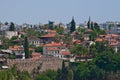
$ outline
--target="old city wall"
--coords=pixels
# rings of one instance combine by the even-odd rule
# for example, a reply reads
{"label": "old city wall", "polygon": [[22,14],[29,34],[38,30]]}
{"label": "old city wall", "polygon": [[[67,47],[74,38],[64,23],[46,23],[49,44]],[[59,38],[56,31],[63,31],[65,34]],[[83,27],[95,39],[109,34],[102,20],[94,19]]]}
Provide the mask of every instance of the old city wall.
{"label": "old city wall", "polygon": [[18,69],[18,70],[23,71],[29,71],[27,72],[32,73],[33,70],[36,69],[40,72],[42,72],[48,70],[48,69],[55,70],[61,69],[62,65],[62,60],[61,59],[53,58],[43,58],[39,60],[23,59],[25,60],[15,59],[9,59],[7,60],[7,64],[9,67],[13,67],[11,66],[16,65]]}

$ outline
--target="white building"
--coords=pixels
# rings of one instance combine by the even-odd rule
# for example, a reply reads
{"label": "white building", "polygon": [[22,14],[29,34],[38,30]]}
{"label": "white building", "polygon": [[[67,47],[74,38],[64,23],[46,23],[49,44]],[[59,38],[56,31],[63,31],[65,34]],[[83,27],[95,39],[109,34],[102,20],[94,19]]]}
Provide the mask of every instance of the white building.
{"label": "white building", "polygon": [[[6,33],[5,37],[8,37],[6,38],[10,39],[14,36],[18,36],[18,31],[7,31],[4,33]],[[19,36],[20,38],[20,35]]]}
{"label": "white building", "polygon": [[12,53],[14,53],[17,59],[25,59],[25,54],[23,46],[12,46],[8,49],[12,51]]}
{"label": "white building", "polygon": [[60,51],[63,49],[65,49],[65,44],[52,42],[51,43],[45,44],[43,47],[43,54],[46,55],[54,56],[55,57],[59,57]]}
{"label": "white building", "polygon": [[39,46],[43,45],[43,41],[39,38],[35,37],[30,37],[28,41],[29,41],[29,44],[37,46]]}
{"label": "white building", "polygon": [[107,30],[111,33],[116,34],[120,34],[120,22],[107,22],[99,25],[102,27],[100,28],[104,28],[102,29]]}

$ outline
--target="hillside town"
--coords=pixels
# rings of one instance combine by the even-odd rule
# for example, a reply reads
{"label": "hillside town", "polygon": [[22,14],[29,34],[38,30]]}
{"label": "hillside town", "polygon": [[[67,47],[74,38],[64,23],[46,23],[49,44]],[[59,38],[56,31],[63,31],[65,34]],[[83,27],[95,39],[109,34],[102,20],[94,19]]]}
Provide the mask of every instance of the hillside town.
{"label": "hillside town", "polygon": [[[50,70],[54,70],[56,71],[63,68],[63,61],[65,61],[67,67],[71,63],[87,63],[82,68],[90,62],[95,60],[99,62],[94,64],[100,67],[99,68],[104,70],[102,65],[99,64],[105,64],[104,62],[100,62],[100,59],[101,55],[104,59],[105,55],[109,61],[109,57],[108,53],[112,54],[110,56],[115,54],[115,56],[120,53],[120,22],[107,22],[99,24],[99,23],[92,21],[90,17],[89,18],[87,22],[79,24],[80,25],[76,24],[74,17],[73,17],[71,21],[67,24],[59,23],[53,22],[55,21],[50,21],[49,20],[47,24],[29,24],[25,23],[21,25],[19,25],[13,22],[10,22],[0,23],[0,69],[3,70],[9,69],[15,66],[17,66],[17,67],[20,72],[24,71],[28,71],[29,74],[32,74],[32,79],[34,79],[34,75],[38,74],[50,69]],[[59,80],[88,80],[82,77],[76,78],[74,75],[74,79],[56,79]],[[119,66],[120,60],[118,60],[118,63],[116,62],[118,68],[117,69],[119,74]],[[98,77],[93,78],[89,79],[90,80],[98,80]],[[114,76],[112,76],[111,80],[120,80],[118,79],[114,79]],[[104,78],[100,80],[109,80],[111,79],[105,79],[105,77],[102,77]],[[103,53],[106,52],[106,54],[100,55],[99,54],[99,53]],[[101,71],[100,73],[100,77],[102,75]],[[108,63],[108,65],[109,65],[113,63]],[[74,68],[73,69],[71,68],[75,73]],[[35,79],[38,80],[43,80],[41,79]],[[112,71],[111,69],[110,67],[110,71]],[[113,74],[111,72],[111,74],[109,76]],[[94,73],[94,74],[98,75],[95,73]],[[76,65],[72,66],[73,67]],[[25,79],[28,80],[30,79]]]}

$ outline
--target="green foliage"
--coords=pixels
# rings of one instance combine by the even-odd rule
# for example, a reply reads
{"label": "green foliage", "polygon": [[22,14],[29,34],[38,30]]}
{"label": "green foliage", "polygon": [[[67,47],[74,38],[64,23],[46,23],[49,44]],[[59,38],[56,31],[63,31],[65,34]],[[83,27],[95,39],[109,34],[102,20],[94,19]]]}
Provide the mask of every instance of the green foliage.
{"label": "green foliage", "polygon": [[91,25],[90,16],[89,19],[87,23],[88,30],[89,29],[91,29]]}
{"label": "green foliage", "polygon": [[90,45],[89,49],[89,53],[93,55],[94,56],[95,56],[97,52],[96,46],[97,45],[94,44]]}
{"label": "green foliage", "polygon": [[34,79],[37,80],[50,80],[50,78],[45,75],[39,75]]}
{"label": "green foliage", "polygon": [[91,29],[94,30],[94,24],[95,23],[91,22]]}
{"label": "green foliage", "polygon": [[45,72],[46,76],[47,76],[51,79],[49,80],[56,80],[57,72],[52,70],[48,70]]}
{"label": "green foliage", "polygon": [[17,80],[31,80],[30,74],[26,71],[21,72],[19,75],[18,73],[18,77]]}
{"label": "green foliage", "polygon": [[74,54],[88,54],[88,50],[85,46],[79,45],[74,45],[73,47],[72,45],[71,52]]}
{"label": "green foliage", "polygon": [[100,25],[99,27],[98,23],[95,22],[94,25],[94,30],[99,31],[100,29]]}
{"label": "green foliage", "polygon": [[98,67],[97,67],[93,61],[86,63],[82,63],[82,61],[76,69],[74,74],[75,76],[74,75],[74,80],[103,80],[104,78],[104,71]]}
{"label": "green foliage", "polygon": [[105,30],[101,30],[101,28],[98,32],[99,35],[104,34],[106,34]]}
{"label": "green foliage", "polygon": [[74,77],[73,73],[73,70],[69,70],[68,73],[68,80],[73,80],[73,75]]}
{"label": "green foliage", "polygon": [[43,50],[43,48],[44,47],[40,46],[35,48],[35,52],[41,52],[42,54]]}
{"label": "green foliage", "polygon": [[77,32],[79,32],[83,34],[84,34],[85,30],[86,29],[82,28],[78,27],[77,30]]}
{"label": "green foliage", "polygon": [[8,49],[10,44],[10,40],[7,38],[3,38],[1,39],[2,45],[2,49]]}
{"label": "green foliage", "polygon": [[52,70],[47,70],[47,71],[42,73],[42,74],[37,75],[35,78],[35,80],[56,80],[57,72]]}
{"label": "green foliage", "polygon": [[11,71],[9,70],[3,71],[5,70],[1,70],[0,73],[0,80],[14,80],[14,76],[13,76]]}
{"label": "green foliage", "polygon": [[63,34],[64,30],[64,28],[62,27],[57,27],[56,32],[59,34]]}
{"label": "green foliage", "polygon": [[11,69],[11,71],[14,77],[16,78],[17,74],[17,67],[18,66],[14,65],[13,66]]}
{"label": "green foliage", "polygon": [[22,72],[19,72],[19,74],[17,68],[14,64],[13,67],[11,69],[5,70],[0,70],[0,80],[31,80],[30,74],[26,71]]}
{"label": "green foliage", "polygon": [[9,59],[15,59],[15,57],[16,59],[15,54],[10,54],[9,57]]}
{"label": "green foliage", "polygon": [[86,29],[78,27],[77,29],[78,35],[79,33],[79,37],[78,40],[79,38],[82,42],[84,40],[84,36],[85,30]]}
{"label": "green foliage", "polygon": [[26,58],[30,58],[29,45],[27,37],[25,37],[24,44],[25,57]]}
{"label": "green foliage", "polygon": [[74,18],[73,18],[70,24],[71,24],[70,29],[70,31],[71,33],[75,31],[76,29],[76,24],[74,20]]}
{"label": "green foliage", "polygon": [[65,61],[63,61],[62,64],[62,69],[60,71],[60,68],[57,72],[57,75],[56,80],[69,80],[73,78],[73,76],[70,77],[68,76],[73,74],[70,72],[69,71],[69,67],[66,67],[65,65]]}
{"label": "green foliage", "polygon": [[63,40],[65,44],[72,44],[70,43],[72,40],[72,38],[70,34],[66,34],[64,39]]}
{"label": "green foliage", "polygon": [[13,36],[10,40],[12,41],[18,39],[18,36]]}
{"label": "green foliage", "polygon": [[[40,37],[42,33],[42,32],[35,31],[34,29],[28,29],[24,32],[26,32],[28,37],[35,36],[36,37]],[[24,38],[24,35],[23,36]]]}
{"label": "green foliage", "polygon": [[97,31],[92,31],[90,34],[90,40],[94,41],[95,39],[98,35]]}
{"label": "green foliage", "polygon": [[14,31],[15,30],[15,26],[13,22],[10,23],[9,31]]}
{"label": "green foliage", "polygon": [[98,54],[96,58],[95,63],[98,67],[103,69],[108,72],[117,72],[115,71],[120,70],[119,66],[120,68],[119,62],[120,64],[120,60],[117,60],[120,58],[120,54],[114,54],[109,51],[105,52],[104,52],[100,54]]}
{"label": "green foliage", "polygon": [[10,42],[11,43],[8,45],[12,46],[17,45],[19,44],[14,44],[13,41],[19,38],[17,37],[19,36],[14,36],[9,40]]}

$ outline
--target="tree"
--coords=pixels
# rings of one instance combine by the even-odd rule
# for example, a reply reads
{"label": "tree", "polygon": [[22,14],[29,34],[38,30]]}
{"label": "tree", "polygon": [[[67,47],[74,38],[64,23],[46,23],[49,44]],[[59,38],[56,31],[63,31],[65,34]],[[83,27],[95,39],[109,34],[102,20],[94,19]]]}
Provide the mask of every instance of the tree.
{"label": "tree", "polygon": [[10,23],[9,31],[14,31],[15,30],[15,26],[13,22]]}
{"label": "tree", "polygon": [[111,71],[109,72],[113,71],[115,65],[112,63],[112,61],[114,54],[108,51],[106,52],[107,51],[103,52],[102,53],[97,55],[95,63],[98,67],[105,70],[106,71]]}
{"label": "tree", "polygon": [[52,70],[47,70],[44,74],[52,80],[56,80],[57,72]]}
{"label": "tree", "polygon": [[26,71],[21,72],[19,75],[18,73],[18,77],[17,80],[31,80],[30,74]]}
{"label": "tree", "polygon": [[35,48],[35,52],[41,52],[42,54],[43,50],[43,48],[44,47],[40,46]]}
{"label": "tree", "polygon": [[56,33],[57,32],[59,34],[63,34],[64,28],[62,27],[57,27]]}
{"label": "tree", "polygon": [[[69,68],[65,66],[65,62],[63,60],[62,65],[62,70],[58,70],[58,74],[57,75],[56,80],[68,80],[69,78],[68,71],[69,73]],[[71,78],[70,77],[70,79],[71,79]]]}
{"label": "tree", "polygon": [[10,40],[12,41],[18,39],[18,36],[12,36],[12,38]]}
{"label": "tree", "polygon": [[80,55],[83,54],[88,54],[88,50],[85,46],[79,45],[74,45],[73,47],[72,45],[71,52],[74,54]]}
{"label": "tree", "polygon": [[63,59],[62,64],[62,73],[66,72],[65,71],[65,61]]}
{"label": "tree", "polygon": [[98,23],[95,22],[94,25],[94,29],[97,31],[101,30],[100,29],[100,25],[99,27]]}
{"label": "tree", "polygon": [[10,54],[9,57],[11,59],[15,59],[15,57],[16,59],[15,54]]}
{"label": "tree", "polygon": [[81,63],[80,64],[77,68],[75,72],[75,79],[73,80],[88,80],[89,72],[89,70],[86,65],[87,64]]}
{"label": "tree", "polygon": [[35,80],[49,80],[51,79],[47,76],[43,74],[44,75],[39,75],[35,77]]}
{"label": "tree", "polygon": [[72,69],[71,71],[70,69],[68,72],[68,80],[73,80],[73,75],[74,77],[73,73]]}
{"label": "tree", "polygon": [[91,29],[94,30],[94,24],[95,23],[91,22]]}
{"label": "tree", "polygon": [[13,36],[10,40],[10,46],[18,45],[18,44],[13,42],[14,40],[18,39],[18,36]]}
{"label": "tree", "polygon": [[94,61],[91,61],[86,64],[88,69],[89,69],[89,73],[87,74],[89,74],[88,79],[91,80],[103,80],[104,79],[104,75],[105,71],[104,70],[99,68],[99,67],[96,66]]}
{"label": "tree", "polygon": [[28,40],[27,37],[25,37],[24,42],[24,46],[25,58],[29,58],[30,57],[29,46]]}
{"label": "tree", "polygon": [[101,28],[98,32],[99,36],[101,34],[106,34],[105,30],[101,30]]}
{"label": "tree", "polygon": [[4,37],[4,38],[1,39],[2,45],[2,49],[8,49],[10,45],[10,40],[9,39]]}
{"label": "tree", "polygon": [[57,73],[56,80],[62,80],[62,75],[63,75],[61,70],[59,69],[58,68]]}
{"label": "tree", "polygon": [[86,29],[78,27],[77,30],[77,31],[79,34],[79,38],[82,42],[84,40],[84,36],[85,30]]}
{"label": "tree", "polygon": [[72,20],[70,24],[71,24],[70,29],[70,31],[71,33],[75,31],[76,29],[76,24],[74,20],[74,18],[72,18]]}
{"label": "tree", "polygon": [[8,25],[8,22],[3,23],[6,25]]}
{"label": "tree", "polygon": [[91,29],[91,23],[90,16],[87,24],[88,29]]}
{"label": "tree", "polygon": [[72,38],[70,34],[66,34],[63,40],[65,44],[72,44],[70,43],[72,40]]}
{"label": "tree", "polygon": [[96,32],[95,30],[91,32],[89,38],[90,36],[90,40],[93,40],[91,41],[95,40],[95,39],[98,35],[97,30]]}

